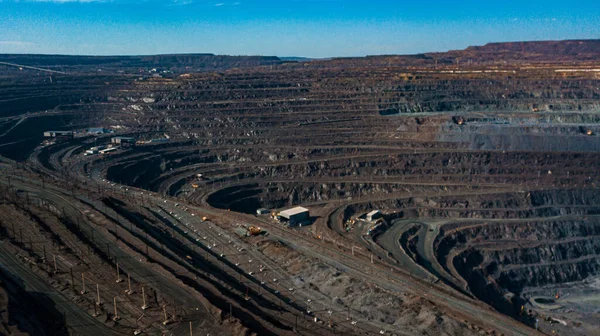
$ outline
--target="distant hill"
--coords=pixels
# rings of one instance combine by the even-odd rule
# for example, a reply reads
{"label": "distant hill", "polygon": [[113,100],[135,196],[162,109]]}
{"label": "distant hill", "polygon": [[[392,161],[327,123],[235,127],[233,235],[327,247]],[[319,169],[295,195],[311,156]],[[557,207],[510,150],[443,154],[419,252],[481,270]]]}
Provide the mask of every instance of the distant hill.
{"label": "distant hill", "polygon": [[205,54],[177,54],[138,56],[80,56],[56,55],[0,54],[0,62],[4,62],[71,72],[103,72],[146,73],[155,69],[157,73],[173,73],[177,74],[204,71],[220,71],[237,68],[245,68],[274,65],[284,65],[288,67],[300,66],[295,64],[317,68],[331,68],[382,66],[439,66],[459,64],[463,65],[468,64],[472,65],[500,63],[520,64],[527,63],[575,62],[588,61],[600,61],[600,39],[588,40],[541,41],[491,43],[481,46],[472,46],[462,50],[457,50],[409,55],[381,55],[362,57],[319,59],[319,62],[311,62],[317,59],[303,57],[249,56],[236,56]]}
{"label": "distant hill", "polygon": [[313,60],[313,59],[305,57],[301,57],[291,56],[289,57],[278,57],[282,60],[287,61],[295,61],[302,62],[309,61]]}
{"label": "distant hill", "polygon": [[594,40],[575,40],[553,41],[539,41],[519,42],[489,43],[483,46],[472,46],[465,49],[466,52],[472,51],[484,53],[501,53],[505,52],[514,53],[532,53],[543,54],[564,55],[575,56],[596,53],[596,54],[600,53],[600,39]]}
{"label": "distant hill", "polygon": [[384,66],[442,66],[459,64],[463,66],[467,64],[471,65],[501,63],[519,64],[530,63],[557,63],[591,61],[600,61],[600,40],[575,40],[491,43],[481,46],[474,46],[461,50],[455,50],[444,52],[437,52],[409,55],[386,55],[345,58],[335,58],[328,62],[310,63],[316,67],[344,67],[351,66],[355,67]]}
{"label": "distant hill", "polygon": [[92,70],[96,71],[100,69],[106,71],[117,70],[133,72],[155,68],[159,71],[165,71],[182,72],[224,70],[234,68],[243,68],[284,63],[276,56],[236,56],[205,54],[173,54],[141,56],[83,56],[61,55],[16,54],[0,54],[0,62],[14,63],[22,65],[53,68],[51,69]]}
{"label": "distant hill", "polygon": [[595,60],[600,59],[600,39],[593,40],[580,40],[546,41],[514,42],[495,43],[491,43],[481,46],[472,46],[463,50],[451,51],[444,53],[433,53],[430,55],[444,55],[452,57],[467,57],[480,60],[499,59],[505,60],[528,61],[572,61]]}

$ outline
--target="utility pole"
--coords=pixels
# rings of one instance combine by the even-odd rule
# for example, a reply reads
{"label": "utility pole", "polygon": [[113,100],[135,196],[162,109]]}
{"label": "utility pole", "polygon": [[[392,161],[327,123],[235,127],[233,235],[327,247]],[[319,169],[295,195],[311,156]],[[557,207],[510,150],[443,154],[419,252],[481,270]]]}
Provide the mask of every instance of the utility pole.
{"label": "utility pole", "polygon": [[99,288],[99,284],[96,284],[97,290],[97,300],[96,304],[97,306],[101,306],[102,304],[100,294]]}
{"label": "utility pole", "polygon": [[98,304],[97,306],[96,304],[92,306],[94,306],[94,312],[92,316],[95,317],[99,316],[99,314],[97,308]]}
{"label": "utility pole", "polygon": [[132,288],[131,287],[131,283],[130,274],[127,274],[128,280],[128,290],[124,291],[127,292],[125,293],[129,295],[133,294]]}
{"label": "utility pole", "polygon": [[146,314],[142,314],[136,321],[136,328],[134,332],[134,335],[138,335],[142,333],[142,331],[139,327],[139,322],[145,315]]}
{"label": "utility pole", "polygon": [[163,325],[167,325],[168,324],[167,313],[166,309],[166,305],[163,305],[163,309],[164,319],[162,323]]}
{"label": "utility pole", "polygon": [[116,266],[116,272],[117,276],[116,283],[121,283],[123,281],[120,276],[120,274],[119,265],[117,261]]}
{"label": "utility pole", "polygon": [[117,321],[121,319],[120,318],[118,315],[117,308],[117,297],[114,297],[113,302],[114,300],[114,314],[113,321]]}
{"label": "utility pole", "polygon": [[82,295],[86,293],[85,284],[84,272],[83,274],[82,272],[82,289],[80,293],[82,294]]}
{"label": "utility pole", "polygon": [[143,304],[141,308],[142,310],[146,310],[148,307],[148,305],[146,303],[145,291],[145,287],[143,285],[142,287],[142,294]]}

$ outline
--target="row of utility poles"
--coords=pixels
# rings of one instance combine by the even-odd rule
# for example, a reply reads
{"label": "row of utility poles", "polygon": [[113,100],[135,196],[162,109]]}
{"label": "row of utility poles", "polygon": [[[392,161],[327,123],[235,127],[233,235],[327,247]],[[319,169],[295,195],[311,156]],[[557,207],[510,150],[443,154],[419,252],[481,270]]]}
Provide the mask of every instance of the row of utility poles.
{"label": "row of utility poles", "polygon": [[[96,284],[96,298],[94,308],[94,316],[100,316],[96,308],[103,306],[104,303],[101,300],[99,284]],[[117,302],[118,295],[113,298],[113,310],[114,308],[113,320],[117,321],[121,319],[118,313]],[[84,296],[87,292],[85,280],[85,274],[81,272],[81,289],[79,293]],[[148,309],[149,307],[146,301],[145,288],[144,286],[141,287],[142,295],[142,310]],[[167,306],[163,304],[163,319],[162,323],[165,325],[171,322],[167,313]],[[127,279],[128,289],[124,292],[131,296],[134,292],[131,286],[131,279],[128,273]],[[116,267],[116,283],[120,283],[124,281],[121,277],[119,267],[117,262]],[[53,264],[55,273],[59,273],[59,268],[56,261],[56,256],[53,254]],[[72,267],[69,271],[71,274],[71,283],[74,288],[75,286],[74,277]],[[233,316],[233,309],[231,303],[229,306],[229,315],[231,319]],[[146,197],[141,199],[142,203],[149,202],[149,194]],[[99,190],[101,193],[105,192],[105,188],[101,188],[98,184]],[[296,315],[296,330],[298,327],[298,315]],[[248,293],[249,289],[246,285],[246,296],[248,299]],[[107,252],[110,256],[110,248],[107,244]],[[62,212],[63,216],[67,216],[63,207]],[[192,334],[192,326],[190,321],[190,334]],[[307,306],[307,312],[310,316],[310,310]],[[93,233],[92,229],[92,242],[94,243]],[[125,190],[123,190],[123,196],[126,195]],[[44,204],[40,199],[40,206]],[[77,227],[79,228],[79,217],[78,219]],[[110,188],[113,193],[115,188]],[[114,233],[118,235],[116,228]],[[22,230],[20,231],[22,242]],[[45,255],[45,245],[44,247],[44,257]],[[258,294],[261,295],[260,288]],[[44,203],[49,206],[48,202]],[[30,241],[30,249],[32,245]],[[174,313],[172,317],[176,317]],[[373,262],[372,257],[371,258],[371,262]]]}

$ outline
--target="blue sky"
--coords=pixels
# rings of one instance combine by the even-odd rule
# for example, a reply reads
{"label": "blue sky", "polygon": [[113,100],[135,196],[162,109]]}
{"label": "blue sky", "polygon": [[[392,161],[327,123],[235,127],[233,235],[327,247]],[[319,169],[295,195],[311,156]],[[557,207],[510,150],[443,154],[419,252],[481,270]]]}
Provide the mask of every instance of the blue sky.
{"label": "blue sky", "polygon": [[401,54],[460,49],[470,45],[480,45],[488,42],[555,39],[579,39],[600,38],[600,0],[585,1],[491,0],[394,0],[122,0],[0,0],[0,53],[48,53],[105,55],[209,52],[218,54],[326,57],[383,54]]}

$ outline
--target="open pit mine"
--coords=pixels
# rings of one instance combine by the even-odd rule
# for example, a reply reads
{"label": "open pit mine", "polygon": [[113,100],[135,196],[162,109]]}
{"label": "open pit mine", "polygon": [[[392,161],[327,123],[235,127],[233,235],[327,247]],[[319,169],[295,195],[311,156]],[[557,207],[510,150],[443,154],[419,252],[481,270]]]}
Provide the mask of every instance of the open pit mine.
{"label": "open pit mine", "polygon": [[414,55],[291,61],[270,57],[238,57],[207,54],[112,57],[29,55],[0,55],[0,335],[600,335],[600,40],[493,43],[455,51]]}

